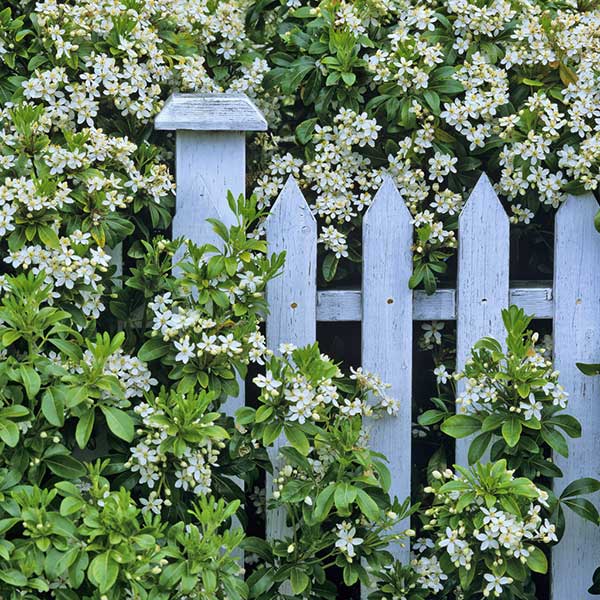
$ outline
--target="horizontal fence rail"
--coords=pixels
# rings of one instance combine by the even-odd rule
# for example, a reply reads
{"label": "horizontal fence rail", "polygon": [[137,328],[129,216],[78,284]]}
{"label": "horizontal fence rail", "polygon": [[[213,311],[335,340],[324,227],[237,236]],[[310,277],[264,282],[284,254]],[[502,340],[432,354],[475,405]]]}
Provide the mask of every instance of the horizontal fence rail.
{"label": "horizontal fence rail", "polygon": [[[318,322],[356,322],[362,320],[362,292],[359,288],[345,290],[318,290],[317,295],[317,306],[316,317]],[[431,320],[448,321],[457,320],[457,311],[456,290],[452,288],[442,288],[429,295],[421,290],[414,290],[413,295],[413,309],[412,320],[417,321],[427,321]],[[516,282],[509,288],[509,303],[514,304],[524,309],[526,313],[534,315],[538,319],[551,319],[553,315],[553,296],[551,282],[540,282],[532,283]]]}
{"label": "horizontal fence rail", "polygon": [[[402,499],[411,494],[411,457],[413,321],[427,320],[457,320],[457,365],[462,367],[473,343],[483,336],[505,337],[500,318],[500,309],[514,303],[539,319],[553,319],[555,362],[563,384],[571,394],[569,411],[583,423],[583,437],[572,442],[570,458],[557,460],[564,473],[565,483],[585,475],[600,476],[600,378],[589,379],[577,370],[575,362],[598,362],[600,355],[600,279],[596,273],[600,260],[600,237],[594,229],[593,218],[599,204],[592,195],[570,196],[557,213],[554,282],[509,283],[509,220],[486,175],[482,175],[459,217],[458,275],[456,289],[438,289],[432,296],[407,288],[412,269],[413,224],[409,213],[391,178],[385,180],[363,220],[363,289],[317,290],[316,266],[317,224],[298,185],[290,178],[272,209],[265,228],[270,252],[287,251],[283,275],[268,284],[267,293],[271,311],[267,318],[267,341],[275,352],[282,341],[302,345],[316,340],[316,322],[362,322],[362,364],[389,382],[402,407],[400,416],[383,419],[372,433],[372,446],[388,456],[394,483],[392,491]],[[177,203],[172,235],[185,235],[198,244],[212,239],[203,219],[215,216],[228,223],[230,215],[225,191],[242,192],[245,179],[245,131],[266,129],[266,123],[254,106],[244,96],[226,99],[227,110],[214,113],[214,96],[183,95],[168,104],[158,128],[177,130]],[[588,523],[572,520],[564,538],[552,553],[552,600],[593,600],[587,592],[594,569],[600,564],[600,534]],[[267,512],[267,537],[276,538],[286,535],[285,517],[281,512]],[[232,412],[245,401],[243,387],[239,397],[230,401],[227,410]],[[465,461],[466,443],[460,440],[457,446],[458,461]],[[408,560],[408,548],[397,547],[393,553],[403,561]],[[267,479],[267,497],[272,495],[272,478]],[[276,467],[280,463],[276,450],[270,453]]]}

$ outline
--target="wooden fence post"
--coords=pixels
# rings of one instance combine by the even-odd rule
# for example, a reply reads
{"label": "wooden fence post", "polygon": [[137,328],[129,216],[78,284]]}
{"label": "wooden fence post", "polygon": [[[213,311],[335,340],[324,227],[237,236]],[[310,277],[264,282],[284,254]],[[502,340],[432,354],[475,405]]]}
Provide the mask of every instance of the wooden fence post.
{"label": "wooden fence post", "polygon": [[[363,219],[362,330],[362,364],[365,369],[380,376],[384,382],[392,384],[388,394],[400,401],[400,413],[396,416],[389,416],[369,422],[371,447],[387,456],[392,477],[390,494],[403,501],[411,492],[412,384],[413,294],[407,283],[412,273],[412,257],[413,229],[411,215],[391,178],[387,176]],[[409,559],[409,541],[402,547],[398,544],[392,548],[394,555],[405,562]],[[410,525],[407,521],[398,531],[407,529]]]}
{"label": "wooden fence post", "polygon": [[[559,380],[569,394],[568,413],[578,418],[582,425],[582,437],[569,442],[570,450],[568,459],[555,455],[556,464],[563,470],[564,478],[555,484],[557,494],[572,480],[587,476],[598,478],[600,471],[600,377],[587,377],[577,369],[576,362],[600,362],[600,278],[597,271],[600,261],[600,236],[594,227],[594,217],[599,207],[592,194],[578,197],[570,196],[557,213],[555,227],[554,298],[554,364],[560,375]],[[553,551],[552,570],[552,596],[554,600],[574,599],[581,600],[595,598],[587,593],[594,571],[600,564],[600,535],[598,527],[573,515],[566,509],[566,534]]]}
{"label": "wooden fence post", "polygon": [[[463,209],[459,219],[458,274],[457,289],[457,369],[461,370],[470,355],[471,346],[483,336],[490,336],[504,342],[505,332],[500,311],[508,306],[509,294],[509,220],[486,174],[482,174]],[[456,441],[456,464],[467,465],[467,453],[472,438]],[[459,393],[465,387],[461,381],[458,389]]]}
{"label": "wooden fence post", "polygon": [[[176,130],[176,175],[177,181],[176,208],[172,226],[173,238],[184,237],[198,244],[209,243],[220,245],[220,240],[205,219],[216,218],[228,225],[233,224],[233,215],[227,203],[227,194],[230,190],[235,196],[245,193],[246,165],[245,156],[245,132],[267,130],[267,124],[263,116],[244,94],[175,94],[169,97],[155,121],[156,130]],[[228,414],[234,414],[235,410],[244,404],[245,395],[244,382],[240,380],[240,393],[238,398],[229,400],[223,408]]]}
{"label": "wooden fence post", "polygon": [[[281,343],[292,343],[298,346],[314,343],[316,339],[316,298],[317,234],[316,222],[295,180],[290,177],[273,207],[265,225],[266,229],[269,253],[286,252],[286,259],[282,275],[267,283],[267,297],[269,304],[270,313],[267,317],[267,346],[277,353]],[[286,534],[285,511],[267,511],[267,539],[282,539]],[[281,466],[279,454],[280,438],[269,452],[275,471]],[[272,497],[273,487],[272,477],[268,476],[266,487],[267,500]]]}

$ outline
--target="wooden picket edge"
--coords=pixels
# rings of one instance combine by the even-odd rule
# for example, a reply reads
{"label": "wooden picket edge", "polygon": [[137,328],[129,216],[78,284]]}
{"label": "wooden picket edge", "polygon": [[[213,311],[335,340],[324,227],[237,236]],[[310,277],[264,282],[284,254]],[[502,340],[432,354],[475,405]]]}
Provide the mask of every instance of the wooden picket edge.
{"label": "wooden picket edge", "polygon": [[[576,362],[598,362],[600,355],[600,279],[596,270],[600,262],[600,236],[594,227],[594,217],[600,207],[591,193],[580,197],[570,196],[558,211],[555,224],[554,333],[554,366],[560,373],[559,380],[569,394],[568,412],[582,423],[582,437],[569,441],[569,457],[554,456],[556,462],[563,472],[563,478],[555,481],[555,490],[558,494],[569,482],[582,477],[599,477],[600,470],[600,378],[586,376],[577,369]],[[566,509],[566,532],[564,537],[552,552],[552,600],[578,599],[585,600],[595,598],[587,593],[594,571],[600,564],[600,538],[598,527],[572,514]],[[600,509],[600,503],[596,494],[589,499]]]}
{"label": "wooden picket edge", "polygon": [[[369,291],[363,297],[362,314],[362,365],[366,371],[376,373],[386,383],[390,385],[389,396],[400,401],[400,413],[395,416],[386,416],[366,422],[372,449],[386,456],[395,471],[389,494],[402,500],[410,495],[412,466],[411,445],[399,441],[412,439],[412,398],[413,298],[408,283],[413,271],[412,245],[413,237],[412,218],[400,194],[390,178],[386,178],[363,219],[363,288]],[[406,562],[409,558],[409,543],[393,543],[390,548],[395,557]],[[410,527],[409,521],[405,521],[392,531],[398,534]]]}
{"label": "wooden picket edge", "polygon": [[[267,283],[267,299],[271,308],[266,320],[267,346],[277,353],[281,343],[291,343],[301,347],[316,341],[316,279],[317,257],[317,224],[303,195],[294,179],[290,177],[272,208],[265,225],[269,253],[278,253],[286,250],[286,260],[282,274]],[[279,509],[266,513],[266,531],[268,539],[283,539],[287,534],[285,509]],[[268,451],[275,473],[281,466],[282,462],[278,449],[285,443],[282,435]],[[267,501],[273,496],[273,479],[268,473],[266,479],[266,491]]]}

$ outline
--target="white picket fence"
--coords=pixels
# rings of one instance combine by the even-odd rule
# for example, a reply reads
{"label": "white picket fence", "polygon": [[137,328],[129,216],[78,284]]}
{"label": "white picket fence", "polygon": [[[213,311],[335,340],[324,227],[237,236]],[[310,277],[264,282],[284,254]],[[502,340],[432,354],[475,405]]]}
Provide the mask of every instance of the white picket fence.
{"label": "white picket fence", "polygon": [[[391,179],[386,179],[363,219],[363,290],[317,290],[317,224],[296,182],[290,178],[273,207],[266,226],[269,249],[273,252],[287,251],[284,274],[268,284],[270,314],[267,319],[267,341],[274,350],[284,341],[302,345],[315,342],[317,321],[361,321],[362,331],[362,365],[392,385],[391,394],[401,400],[401,415],[376,422],[372,435],[373,447],[388,457],[393,478],[391,493],[403,499],[411,493],[411,458],[413,320],[456,320],[458,366],[463,365],[473,344],[483,336],[505,337],[500,310],[515,303],[540,319],[553,319],[555,365],[570,396],[569,411],[583,423],[583,437],[571,443],[570,459],[556,458],[568,481],[585,476],[600,477],[600,378],[587,378],[576,369],[575,362],[598,362],[600,356],[600,238],[592,222],[599,205],[591,194],[568,198],[558,212],[555,225],[554,278],[552,287],[533,284],[511,287],[509,277],[509,220],[487,177],[482,175],[460,215],[457,289],[440,289],[430,296],[407,287],[412,268],[413,227],[411,217]],[[177,206],[172,235],[185,235],[200,243],[214,238],[203,221],[209,216],[229,222],[226,191],[245,191],[244,131],[266,130],[265,120],[245,96],[174,95],[156,121],[156,128],[177,130]],[[567,515],[567,534],[552,554],[552,600],[582,600],[593,597],[587,594],[593,571],[600,563],[600,534],[592,525]],[[268,514],[268,536],[277,538],[286,530],[282,514]],[[465,465],[467,443],[457,443],[457,461]],[[243,386],[240,397],[227,408],[232,411],[244,402]],[[397,551],[399,558],[408,559],[408,547]]]}

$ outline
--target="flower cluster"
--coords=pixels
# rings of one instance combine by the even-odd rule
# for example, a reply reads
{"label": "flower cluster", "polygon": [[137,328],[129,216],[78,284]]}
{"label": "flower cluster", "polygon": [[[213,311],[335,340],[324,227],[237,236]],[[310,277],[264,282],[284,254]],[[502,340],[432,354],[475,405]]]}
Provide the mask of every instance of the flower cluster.
{"label": "flower cluster", "polygon": [[[568,3],[550,7],[529,0],[489,2],[466,0],[419,2],[363,2],[360,9],[348,2],[313,0],[300,7],[290,2],[278,14],[288,25],[278,30],[265,23],[263,37],[281,50],[274,53],[266,82],[287,98],[281,107],[296,136],[292,144],[286,132],[274,140],[276,147],[265,152],[272,155],[256,190],[269,204],[281,188],[283,175],[298,176],[321,227],[320,240],[331,259],[323,263],[323,276],[328,280],[335,276],[332,259],[355,258],[359,237],[353,234],[385,171],[393,177],[414,218],[418,235],[415,244],[417,269],[421,264],[424,272],[412,281],[415,286],[423,282],[429,290],[455,246],[456,217],[482,169],[492,177],[498,194],[511,205],[513,222],[529,224],[540,208],[557,208],[569,193],[596,190],[600,181],[597,113],[599,82],[597,70],[600,49],[596,43],[600,12],[595,5],[578,6]],[[377,141],[377,149],[370,148],[370,136]],[[286,112],[286,103],[298,109]]]}
{"label": "flower cluster", "polygon": [[171,506],[173,494],[177,489],[196,495],[206,495],[212,492],[211,483],[212,469],[218,466],[218,456],[225,445],[223,441],[229,437],[227,431],[215,422],[220,419],[220,413],[209,412],[209,406],[215,399],[214,395],[203,392],[197,397],[193,394],[185,395],[163,389],[158,395],[147,394],[144,402],[137,405],[134,410],[142,422],[137,431],[136,445],[130,448],[131,455],[125,466],[139,476],[139,482],[152,490],[145,504],[154,512],[160,512],[161,505]]}
{"label": "flower cluster", "polygon": [[[554,525],[540,515],[543,509],[548,506],[548,494],[537,487],[528,479],[514,477],[512,471],[506,469],[506,460],[484,465],[478,464],[469,470],[459,467],[453,472],[448,469],[443,473],[434,470],[432,486],[424,490],[433,494],[432,507],[425,512],[429,520],[423,529],[431,533],[428,543],[421,543],[419,555],[412,561],[421,576],[420,584],[438,594],[443,588],[442,582],[447,578],[440,574],[440,560],[447,575],[458,570],[460,586],[463,592],[478,590],[485,596],[500,597],[505,586],[517,591],[525,583],[526,575],[523,565],[536,572],[546,573],[547,561],[541,547],[557,541]],[[428,558],[432,551],[436,552],[437,559]]]}
{"label": "flower cluster", "polygon": [[[147,306],[152,324],[152,337],[140,348],[140,358],[154,359],[163,357],[163,363],[172,366],[170,378],[180,380],[181,391],[187,391],[197,384],[204,390],[210,385],[213,390],[236,394],[235,370],[243,377],[246,365],[251,361],[262,365],[270,353],[266,347],[265,338],[258,328],[266,307],[264,295],[266,285],[271,278],[277,275],[283,263],[283,256],[267,258],[265,242],[244,237],[262,213],[256,211],[256,199],[240,196],[237,200],[240,218],[239,224],[230,231],[215,225],[215,232],[223,239],[224,249],[218,252],[214,246],[205,245],[198,247],[188,243],[184,249],[182,258],[174,267],[181,274],[170,273],[163,283],[165,293],[157,294]],[[179,243],[170,251],[176,253]]]}
{"label": "flower cluster", "polygon": [[[469,461],[476,462],[491,442],[494,434],[501,435],[501,441],[494,443],[492,455],[496,458],[513,453],[512,449],[519,449],[519,466],[527,476],[534,477],[537,471],[556,476],[556,467],[544,457],[538,448],[546,445],[565,456],[567,443],[559,428],[572,438],[581,435],[581,425],[570,415],[560,414],[567,406],[568,395],[558,381],[559,375],[548,358],[544,347],[535,348],[540,335],[527,329],[532,319],[521,309],[512,306],[501,314],[508,334],[504,347],[494,338],[484,338],[475,344],[471,355],[462,371],[450,376],[443,365],[437,367],[435,373],[439,383],[458,381],[459,388],[456,399],[459,415],[449,416],[439,411],[425,413],[420,419],[430,424],[443,419],[442,431],[454,437],[463,437],[472,433],[479,433],[470,450]],[[513,458],[508,457],[509,463],[513,466]]]}

